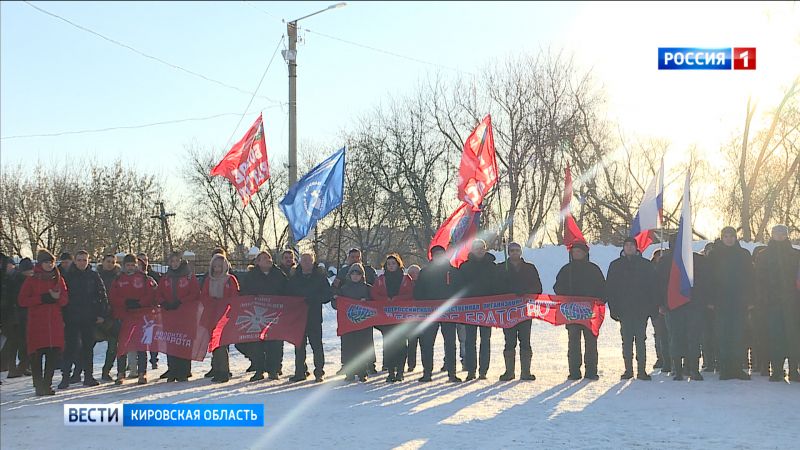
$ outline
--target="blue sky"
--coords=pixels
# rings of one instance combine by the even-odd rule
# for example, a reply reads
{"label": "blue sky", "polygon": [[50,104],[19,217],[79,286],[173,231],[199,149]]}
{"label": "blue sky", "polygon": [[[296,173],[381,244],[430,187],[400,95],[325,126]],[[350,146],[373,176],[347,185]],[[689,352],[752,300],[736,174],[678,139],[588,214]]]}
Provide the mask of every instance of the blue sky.
{"label": "blue sky", "polygon": [[[361,48],[324,37],[316,32],[473,73],[493,60],[549,46],[573,52],[581,66],[590,67],[608,95],[608,114],[628,132],[669,139],[678,158],[693,143],[715,159],[719,147],[742,122],[747,95],[753,94],[766,110],[781,93],[781,88],[800,72],[800,6],[796,3],[697,3],[349,2],[347,7],[325,12],[302,22],[298,62],[298,140],[333,151],[341,146],[337,134],[383,100],[413,90],[418,81],[438,71],[447,76],[458,72]],[[0,136],[9,136],[135,125],[229,113],[216,119],[129,130],[40,138],[0,140],[2,164],[92,157],[104,162],[119,158],[165,178],[171,190],[180,189],[179,174],[185,145],[194,144],[221,149],[231,136],[250,96],[159,64],[46,15],[21,2],[0,3]],[[231,2],[33,2],[42,8],[154,56],[248,91],[253,91],[285,29],[280,18],[293,19],[328,6],[329,2]],[[656,49],[660,46],[758,46],[758,69],[754,72],[657,72]],[[235,134],[236,140],[262,110],[272,164],[287,159],[287,68],[278,53],[258,93],[273,100],[257,98]]]}

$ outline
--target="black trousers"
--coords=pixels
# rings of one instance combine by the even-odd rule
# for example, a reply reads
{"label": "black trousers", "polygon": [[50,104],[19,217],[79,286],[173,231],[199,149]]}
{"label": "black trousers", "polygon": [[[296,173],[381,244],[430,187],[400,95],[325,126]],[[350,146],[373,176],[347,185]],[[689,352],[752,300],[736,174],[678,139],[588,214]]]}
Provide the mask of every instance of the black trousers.
{"label": "black trousers", "polygon": [[[466,325],[466,342],[465,365],[468,372],[473,373],[479,369],[479,374],[485,375],[489,370],[491,354],[491,338],[492,328],[488,327],[472,325]],[[477,340],[478,332],[480,335],[480,352],[478,355],[477,346]]]}
{"label": "black trousers", "polygon": [[229,345],[222,345],[212,351],[211,366],[211,370],[217,375],[228,378],[230,372],[229,363]]}
{"label": "black trousers", "polygon": [[341,351],[344,373],[349,376],[357,375],[362,376],[367,376],[369,365],[373,364],[374,349],[373,334],[373,328],[369,328],[347,333],[341,336],[342,347]]}
{"label": "black trousers", "polygon": [[[41,385],[48,388],[52,385],[52,381],[56,367],[61,356],[60,350],[56,348],[41,348],[31,355],[31,368],[34,387],[37,388]],[[44,365],[41,361],[44,356]]]}
{"label": "black trousers", "polygon": [[[593,335],[590,329],[582,325],[565,325],[568,333],[568,359],[570,375],[576,378],[581,376],[581,367],[582,361],[585,366],[586,376],[596,376],[598,367],[597,337]],[[585,354],[581,353],[581,335],[585,344]]]}
{"label": "black trousers", "polygon": [[408,338],[407,353],[407,365],[409,370],[413,370],[417,364],[417,347],[421,346],[422,338],[422,333],[412,333]]}
{"label": "black trousers", "polygon": [[295,347],[295,375],[304,375],[306,368],[307,344],[311,346],[313,354],[314,366],[314,375],[317,377],[324,375],[325,357],[322,344],[322,322],[314,318],[309,317],[306,326],[305,334],[302,344]]}
{"label": "black trousers", "polygon": [[[667,313],[666,318],[670,339],[670,351],[673,361],[673,366],[676,361],[680,362],[681,358],[685,358],[685,363],[686,369],[690,371],[699,366],[700,344],[702,336],[703,320],[702,311],[699,310],[700,305],[693,305],[691,302]],[[673,367],[673,370],[677,370],[681,367]]]}
{"label": "black trousers", "polygon": [[93,352],[95,343],[94,328],[94,323],[88,322],[71,322],[65,324],[64,332],[65,338],[65,347],[63,358],[62,372],[65,376],[69,377],[74,365],[76,374],[83,372],[86,379],[93,377]]}
{"label": "black trousers", "polygon": [[246,348],[248,355],[254,366],[255,372],[260,373],[268,373],[277,375],[281,368],[283,353],[283,341],[266,340],[258,342],[248,343]]}
{"label": "black trousers", "polygon": [[730,308],[720,308],[717,312],[718,321],[716,330],[718,339],[719,347],[718,359],[720,366],[720,372],[726,372],[727,373],[740,371],[745,360],[745,354],[746,350],[744,338],[745,317],[746,311],[744,306],[738,307],[736,305]]}
{"label": "black trousers", "polygon": [[442,322],[440,325],[444,343],[444,364],[449,376],[456,376],[456,351],[457,329],[458,324],[454,323]]}
{"label": "black trousers", "polygon": [[407,357],[407,337],[406,333],[408,328],[404,325],[387,325],[382,327],[384,352],[386,360],[384,364],[389,372],[404,373],[405,364]]}
{"label": "black trousers", "polygon": [[[167,355],[168,367],[169,372],[171,377],[180,378],[187,378],[191,371],[191,360],[178,357],[170,355]],[[138,357],[137,360],[138,363]]]}
{"label": "black trousers", "polygon": [[3,334],[7,337],[7,341],[0,354],[3,359],[3,366],[7,366],[9,371],[17,371],[17,367],[22,370],[27,369],[29,362],[29,356],[26,349],[26,338],[24,325],[22,323],[4,324]]}
{"label": "black trousers", "polygon": [[719,354],[719,346],[721,342],[719,340],[718,327],[717,312],[707,309],[703,312],[704,318],[703,329],[702,348],[703,366],[712,369],[716,368],[718,364]]}
{"label": "black trousers", "polygon": [[505,340],[504,351],[514,351],[516,348],[517,342],[519,342],[520,354],[532,352],[530,340],[531,334],[532,320],[525,320],[512,327],[503,329]]}
{"label": "black trousers", "polygon": [[622,351],[626,372],[632,370],[633,353],[634,345],[636,349],[636,357],[639,372],[645,373],[646,357],[646,333],[647,317],[624,316],[620,318],[620,330],[622,342]]}
{"label": "black trousers", "polygon": [[666,323],[666,316],[659,313],[655,317],[651,317],[654,330],[654,336],[657,359],[663,363],[665,367],[671,367],[671,356],[669,344],[669,332]]}
{"label": "black trousers", "polygon": [[[425,326],[419,335],[420,348],[421,352],[421,359],[424,375],[431,376],[433,372],[434,358],[434,347],[439,328],[439,323],[433,322]],[[411,340],[409,340],[409,349],[411,345]]]}

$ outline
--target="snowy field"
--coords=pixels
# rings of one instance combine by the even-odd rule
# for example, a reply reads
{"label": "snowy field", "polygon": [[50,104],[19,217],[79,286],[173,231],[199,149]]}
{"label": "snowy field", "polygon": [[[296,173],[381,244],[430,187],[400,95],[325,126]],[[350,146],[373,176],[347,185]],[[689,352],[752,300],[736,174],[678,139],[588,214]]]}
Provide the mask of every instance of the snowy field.
{"label": "snowy field", "polygon": [[[712,448],[733,449],[800,448],[800,384],[771,383],[755,374],[752,381],[719,381],[717,374],[704,374],[707,380],[677,382],[655,370],[652,382],[618,379],[623,370],[618,323],[607,318],[599,338],[599,381],[568,381],[566,329],[534,321],[532,370],[538,380],[531,382],[497,382],[503,370],[502,354],[503,338],[501,329],[493,330],[492,366],[487,380],[452,385],[438,369],[442,366],[442,339],[437,337],[434,382],[418,384],[422,364],[401,383],[387,384],[381,372],[365,384],[346,384],[341,376],[333,375],[339,367],[339,339],[335,333],[335,312],[326,306],[324,329],[327,381],[318,385],[311,380],[293,385],[286,380],[294,372],[293,346],[286,344],[282,380],[249,383],[244,372],[249,362],[231,349],[232,381],[218,386],[201,376],[209,369],[210,359],[192,365],[194,377],[187,383],[152,382],[164,369],[148,372],[151,381],[147,386],[103,384],[97,388],[71,387],[53,397],[34,397],[30,378],[4,379],[0,391],[0,448],[25,449],[193,448],[265,448],[284,449],[331,448],[608,448]],[[169,428],[67,427],[63,425],[63,403],[264,403],[267,422],[263,428]],[[550,247],[524,253],[540,269],[546,292],[551,291],[557,269],[567,260],[565,249]],[[620,249],[595,245],[590,256],[604,271]],[[99,380],[105,342],[95,346],[96,376]],[[651,327],[648,329],[648,368],[655,362]],[[380,361],[380,334],[376,332],[377,353]],[[54,385],[61,379],[57,372]]]}

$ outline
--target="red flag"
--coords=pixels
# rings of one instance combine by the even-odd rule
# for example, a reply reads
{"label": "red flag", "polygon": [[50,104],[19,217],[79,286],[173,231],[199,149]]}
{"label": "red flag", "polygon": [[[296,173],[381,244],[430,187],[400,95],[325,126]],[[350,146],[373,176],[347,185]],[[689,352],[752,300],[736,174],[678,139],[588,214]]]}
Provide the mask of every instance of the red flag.
{"label": "red flag", "polygon": [[571,212],[571,201],[573,194],[571,171],[568,163],[565,172],[565,190],[561,205],[561,213],[564,218],[564,229],[563,244],[567,246],[568,249],[571,249],[572,245],[579,242],[586,244],[586,241],[580,229],[574,219]]}
{"label": "red flag", "polygon": [[439,245],[445,248],[450,256],[450,263],[455,267],[459,267],[463,262],[467,260],[471,245],[477,234],[481,211],[473,209],[466,203],[462,203],[451,216],[446,219],[434,236],[429,246],[428,257],[431,258],[430,249],[435,246]]}
{"label": "red flag", "polygon": [[221,345],[234,344],[245,342],[256,342],[262,340],[283,340],[298,346],[302,343],[305,331],[307,314],[307,306],[303,298],[299,297],[279,296],[240,296],[218,303],[218,315],[219,319],[213,329],[208,345],[208,350],[212,351]]}
{"label": "red flag", "polygon": [[210,176],[222,176],[226,178],[232,183],[242,199],[244,206],[248,204],[252,196],[257,192],[259,188],[270,176],[262,118],[261,114],[242,139],[234,145],[217,165],[210,172]]}
{"label": "red flag", "polygon": [[457,198],[469,204],[474,208],[478,208],[487,192],[497,182],[498,172],[490,114],[487,115],[467,138],[465,142],[459,169],[459,173],[457,189]]}
{"label": "red flag", "polygon": [[179,310],[168,311],[158,307],[141,309],[131,313],[127,313],[121,327],[118,346],[118,355],[123,355],[130,351],[145,351],[158,352],[186,359],[202,361],[206,355],[209,336],[209,330],[205,322],[202,318],[207,305],[203,302],[193,302],[182,305]]}

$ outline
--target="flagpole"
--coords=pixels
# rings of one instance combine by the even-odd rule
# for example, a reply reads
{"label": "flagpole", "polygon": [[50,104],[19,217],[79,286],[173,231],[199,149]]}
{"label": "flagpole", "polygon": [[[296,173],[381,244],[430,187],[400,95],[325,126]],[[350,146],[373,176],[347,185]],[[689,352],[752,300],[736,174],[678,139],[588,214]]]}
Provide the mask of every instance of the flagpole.
{"label": "flagpole", "polygon": [[339,216],[338,237],[337,252],[336,257],[337,261],[336,262],[337,274],[341,267],[341,252],[342,240],[343,218],[343,201],[339,208]]}

